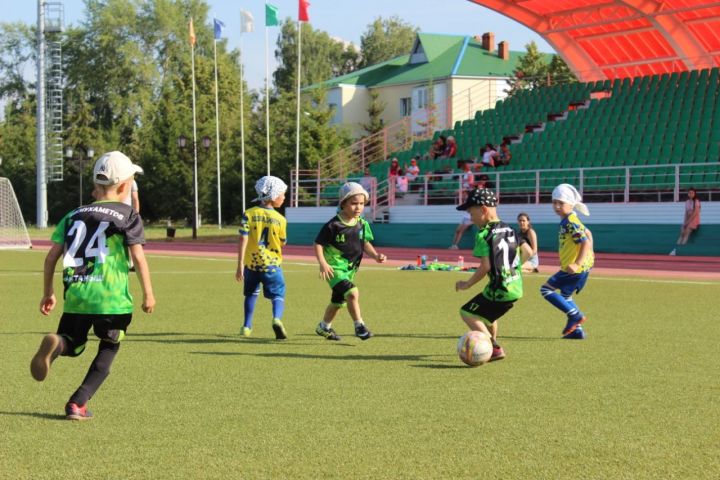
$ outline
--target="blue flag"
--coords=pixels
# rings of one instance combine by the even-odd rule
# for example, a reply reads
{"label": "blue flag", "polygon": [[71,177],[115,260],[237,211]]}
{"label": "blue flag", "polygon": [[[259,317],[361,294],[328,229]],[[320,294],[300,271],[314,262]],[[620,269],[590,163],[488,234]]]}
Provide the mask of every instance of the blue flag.
{"label": "blue flag", "polygon": [[222,31],[225,27],[224,23],[221,21],[217,19],[213,19],[214,25],[214,37],[216,40],[222,38]]}

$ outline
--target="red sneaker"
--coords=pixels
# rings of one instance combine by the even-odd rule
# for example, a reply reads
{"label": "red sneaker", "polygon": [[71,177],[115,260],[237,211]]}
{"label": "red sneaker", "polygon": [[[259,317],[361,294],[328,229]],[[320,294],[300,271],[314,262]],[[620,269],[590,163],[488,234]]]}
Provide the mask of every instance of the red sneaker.
{"label": "red sneaker", "polygon": [[68,402],[65,407],[66,418],[69,420],[75,420],[80,421],[89,420],[93,417],[92,412],[88,410],[86,405],[80,406],[72,402]]}
{"label": "red sneaker", "polygon": [[498,345],[493,347],[493,351],[490,359],[489,362],[491,362],[504,359],[506,355],[502,347]]}

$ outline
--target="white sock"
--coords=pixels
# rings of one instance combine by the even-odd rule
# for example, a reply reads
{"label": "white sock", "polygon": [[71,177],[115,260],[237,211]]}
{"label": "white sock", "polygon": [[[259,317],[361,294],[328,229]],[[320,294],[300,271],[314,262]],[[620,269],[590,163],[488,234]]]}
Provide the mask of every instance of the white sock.
{"label": "white sock", "polygon": [[364,322],[361,318],[360,320],[354,321],[354,325],[356,328],[361,325],[364,325]]}
{"label": "white sock", "polygon": [[325,323],[325,322],[323,319],[320,323],[321,328],[325,330],[329,330],[331,328],[330,324]]}

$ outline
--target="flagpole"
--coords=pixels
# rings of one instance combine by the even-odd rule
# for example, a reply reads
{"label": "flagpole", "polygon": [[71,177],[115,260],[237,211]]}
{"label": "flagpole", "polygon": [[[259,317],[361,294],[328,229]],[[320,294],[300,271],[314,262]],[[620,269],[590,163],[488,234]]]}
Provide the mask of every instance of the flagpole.
{"label": "flagpole", "polygon": [[241,146],[241,167],[242,189],[242,208],[243,214],[246,210],[246,196],[245,173],[245,149],[244,126],[244,106],[243,93],[244,89],[242,56],[243,50],[243,37],[241,31],[240,40],[240,50],[239,54],[240,70],[240,124]]}
{"label": "flagpole", "polygon": [[198,166],[197,143],[196,107],[195,67],[194,56],[194,38],[191,44],[191,60],[192,82],[192,102],[193,124],[193,153],[194,157],[193,174],[194,204],[194,216],[192,230],[192,238],[197,239],[198,213]]}
{"label": "flagpole", "polygon": [[296,142],[295,175],[294,205],[298,208],[299,188],[299,171],[300,149],[300,119],[301,99],[300,95],[301,79],[301,40],[302,22],[298,19],[298,50],[297,73],[297,100],[296,123],[297,123],[296,130]]}
{"label": "flagpole", "polygon": [[221,200],[221,181],[220,158],[220,148],[219,125],[219,111],[218,88],[217,48],[217,37],[214,40],[214,59],[215,69],[214,73],[215,87],[216,131],[216,148],[217,170],[217,193],[218,225],[218,229],[222,229]]}
{"label": "flagpole", "polygon": [[265,31],[265,52],[266,74],[266,144],[267,166],[267,175],[270,175],[270,126],[269,111],[270,107],[269,96],[269,53],[268,49],[269,37],[268,28],[266,24]]}

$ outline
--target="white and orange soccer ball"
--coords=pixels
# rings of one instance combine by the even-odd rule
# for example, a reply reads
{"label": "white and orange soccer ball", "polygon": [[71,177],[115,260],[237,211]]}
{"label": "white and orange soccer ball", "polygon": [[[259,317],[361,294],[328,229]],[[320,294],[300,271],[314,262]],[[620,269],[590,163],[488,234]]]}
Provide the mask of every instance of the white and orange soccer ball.
{"label": "white and orange soccer ball", "polygon": [[488,362],[492,356],[493,348],[491,338],[485,333],[477,331],[469,331],[458,339],[457,350],[458,356],[462,362],[472,367],[476,367]]}

